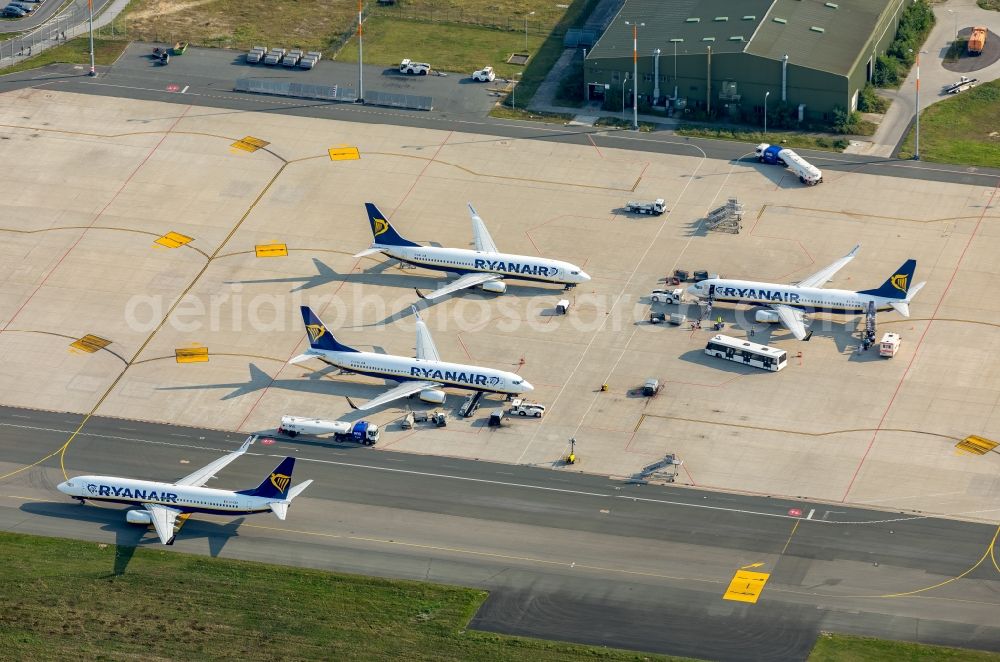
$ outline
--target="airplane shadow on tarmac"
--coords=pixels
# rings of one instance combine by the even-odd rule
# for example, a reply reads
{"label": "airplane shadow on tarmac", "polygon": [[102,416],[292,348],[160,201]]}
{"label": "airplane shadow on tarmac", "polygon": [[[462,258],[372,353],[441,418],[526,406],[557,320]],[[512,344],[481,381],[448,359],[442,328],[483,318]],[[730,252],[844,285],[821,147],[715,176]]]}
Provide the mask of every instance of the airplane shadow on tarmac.
{"label": "airplane shadow on tarmac", "polygon": [[[19,509],[31,515],[103,524],[101,530],[114,532],[116,549],[112,571],[109,577],[118,576],[124,574],[138,546],[157,546],[161,544],[151,526],[134,525],[126,522],[125,513],[132,508],[108,507],[65,502],[30,502],[22,505]],[[239,535],[238,529],[246,517],[240,517],[224,523],[206,520],[188,519],[177,534],[187,539],[204,538],[208,540],[210,556],[217,557],[229,539]]]}
{"label": "airplane shadow on tarmac", "polygon": [[251,362],[249,368],[250,376],[248,381],[227,383],[159,387],[155,390],[170,391],[201,390],[207,391],[216,389],[229,390],[220,400],[228,400],[260,391],[267,388],[278,389],[329,396],[344,396],[346,409],[350,411],[337,420],[353,420],[352,416],[355,412],[351,409],[345,398],[351,397],[363,400],[373,398],[384,392],[387,387],[395,386],[396,382],[389,380],[383,380],[383,385],[336,381],[325,377],[337,374],[337,369],[329,366],[311,372],[306,378],[283,379],[275,379]]}
{"label": "airplane shadow on tarmac", "polygon": [[[317,258],[312,258],[313,263],[317,271],[316,275],[279,278],[226,281],[229,285],[243,285],[281,283],[302,283],[298,286],[292,288],[289,292],[297,292],[335,283],[350,282],[356,284],[391,287],[414,290],[415,296],[411,304],[381,320],[370,323],[343,327],[344,328],[366,328],[388,324],[405,319],[413,314],[411,305],[421,310],[456,296],[473,296],[485,300],[490,300],[496,296],[479,294],[474,289],[458,292],[433,302],[421,299],[417,295],[420,290],[430,291],[455,278],[425,275],[405,275],[384,273],[389,269],[401,264],[393,259],[388,259],[360,272],[341,274]],[[537,287],[521,283],[511,283],[511,289],[504,296],[519,298],[541,295],[558,295],[564,291],[551,288]]]}

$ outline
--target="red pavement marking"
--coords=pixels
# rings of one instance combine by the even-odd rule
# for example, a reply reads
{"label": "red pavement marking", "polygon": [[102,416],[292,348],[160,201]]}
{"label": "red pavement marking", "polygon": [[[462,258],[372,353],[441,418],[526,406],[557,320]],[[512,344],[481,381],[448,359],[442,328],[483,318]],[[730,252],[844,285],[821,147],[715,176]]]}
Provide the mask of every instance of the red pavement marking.
{"label": "red pavement marking", "polygon": [[84,230],[74,243],[66,251],[33,291],[17,310],[0,331],[6,331],[9,327],[35,295],[47,281],[64,260],[76,247],[91,228],[117,198],[141,168],[157,150],[192,106],[187,106],[159,141],[135,168],[125,181],[112,197]]}
{"label": "red pavement marking", "polygon": [[920,348],[936,317],[952,285],[965,256],[981,225],[984,217],[992,202],[1000,186],[999,181],[990,196],[988,203],[984,206],[980,216],[958,260],[946,287],[937,304],[931,318],[920,337],[908,364],[873,434],[869,444],[853,475],[841,501],[845,502],[861,469],[873,446],[887,416],[892,407],[906,377],[916,358]]}
{"label": "red pavement marking", "polygon": [[799,517],[802,515],[802,511],[800,509],[796,508],[792,508],[788,510],[788,515],[792,517]]}

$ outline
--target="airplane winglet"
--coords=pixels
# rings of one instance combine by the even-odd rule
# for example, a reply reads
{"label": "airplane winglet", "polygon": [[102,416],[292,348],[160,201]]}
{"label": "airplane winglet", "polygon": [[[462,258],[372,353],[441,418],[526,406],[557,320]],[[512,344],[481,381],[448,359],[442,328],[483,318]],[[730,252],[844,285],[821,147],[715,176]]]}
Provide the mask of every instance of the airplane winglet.
{"label": "airplane winglet", "polygon": [[426,297],[418,288],[414,288],[416,293],[420,299],[426,299]]}
{"label": "airplane winglet", "polygon": [[355,405],[349,396],[345,396],[346,399],[350,407],[355,410],[357,410],[360,408],[356,405]]}
{"label": "airplane winglet", "polygon": [[858,243],[845,257],[854,257],[857,253],[861,247],[862,243]]}
{"label": "airplane winglet", "polygon": [[256,435],[249,436],[238,450],[237,452],[241,453],[245,453],[253,443],[257,440],[258,436]]}

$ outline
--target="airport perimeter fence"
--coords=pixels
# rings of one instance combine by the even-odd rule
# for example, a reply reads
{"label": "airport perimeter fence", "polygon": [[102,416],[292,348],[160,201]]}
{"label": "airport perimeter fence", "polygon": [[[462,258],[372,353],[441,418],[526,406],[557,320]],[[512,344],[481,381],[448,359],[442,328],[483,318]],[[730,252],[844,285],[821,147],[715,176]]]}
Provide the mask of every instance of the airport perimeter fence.
{"label": "airport perimeter fence", "polygon": [[[79,26],[86,26],[89,20],[89,11],[86,0],[75,0],[41,26],[4,41],[0,41],[0,61],[7,63],[38,54],[43,48],[55,46],[79,36],[86,36],[90,33],[84,28],[81,34]],[[94,34],[96,39],[127,39],[126,24],[124,17],[119,16],[102,26],[96,25],[99,16],[95,15],[95,23]]]}
{"label": "airport perimeter fence", "polygon": [[[467,11],[459,9],[436,11],[417,11],[386,8],[373,8],[368,12],[367,17],[380,17],[417,22],[462,24],[501,31],[507,31],[525,33],[525,16],[490,17],[484,20],[482,11]],[[556,24],[555,22],[545,22],[529,18],[527,22],[527,31],[529,35],[546,38],[552,31]]]}

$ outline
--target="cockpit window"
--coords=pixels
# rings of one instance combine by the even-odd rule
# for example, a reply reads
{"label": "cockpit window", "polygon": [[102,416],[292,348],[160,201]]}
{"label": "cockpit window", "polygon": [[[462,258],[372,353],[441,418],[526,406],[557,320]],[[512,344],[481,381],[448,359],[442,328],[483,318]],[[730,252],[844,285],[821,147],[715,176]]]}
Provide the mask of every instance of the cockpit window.
{"label": "cockpit window", "polygon": [[579,275],[580,272],[578,271],[571,271],[571,275]]}
{"label": "cockpit window", "polygon": [[523,383],[523,379],[521,380],[513,380],[513,384],[515,385],[519,385]]}

